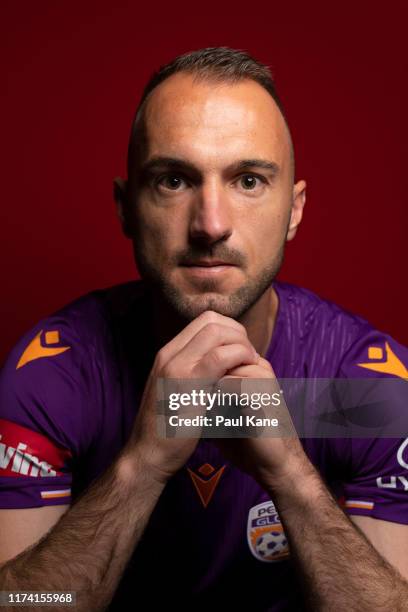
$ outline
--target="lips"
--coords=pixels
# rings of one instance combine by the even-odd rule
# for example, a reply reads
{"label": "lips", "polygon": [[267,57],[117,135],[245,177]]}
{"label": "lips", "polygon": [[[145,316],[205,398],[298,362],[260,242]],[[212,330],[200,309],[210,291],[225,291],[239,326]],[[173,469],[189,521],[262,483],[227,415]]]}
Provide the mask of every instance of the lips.
{"label": "lips", "polygon": [[225,277],[229,277],[233,270],[237,266],[221,260],[198,260],[196,261],[192,261],[185,263],[181,266],[184,270],[184,274],[192,279],[199,280],[217,279],[221,279]]}
{"label": "lips", "polygon": [[223,261],[219,260],[211,260],[213,261],[205,260],[197,260],[199,261],[192,262],[188,262],[184,264],[183,265],[187,267],[207,267],[226,266],[230,266],[235,265],[228,262]]}

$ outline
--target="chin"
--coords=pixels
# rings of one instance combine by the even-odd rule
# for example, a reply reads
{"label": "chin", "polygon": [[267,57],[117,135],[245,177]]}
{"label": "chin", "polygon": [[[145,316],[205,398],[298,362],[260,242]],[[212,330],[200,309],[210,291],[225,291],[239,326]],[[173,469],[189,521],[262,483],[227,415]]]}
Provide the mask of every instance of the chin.
{"label": "chin", "polygon": [[243,315],[251,305],[252,300],[243,299],[242,294],[238,291],[228,295],[223,295],[214,292],[201,294],[201,295],[185,293],[174,288],[172,290],[163,292],[163,296],[171,308],[177,315],[185,320],[190,322],[204,312],[210,310],[231,318],[237,319]]}
{"label": "chin", "polygon": [[227,316],[233,316],[231,312],[230,296],[223,296],[215,294],[195,296],[184,296],[182,305],[178,304],[178,307],[184,311],[184,316],[190,320],[195,318],[204,312],[209,310],[214,311]]}
{"label": "chin", "polygon": [[165,303],[174,314],[187,322],[191,321],[207,310],[211,310],[238,321],[256,303],[270,286],[278,271],[282,262],[283,248],[278,256],[253,278],[246,278],[243,283],[231,283],[232,287],[226,287],[214,280],[200,281],[200,289],[193,287],[189,283],[181,282],[178,277],[176,282],[170,275],[160,274],[155,270],[150,269],[151,273],[148,279],[156,291],[157,297]]}

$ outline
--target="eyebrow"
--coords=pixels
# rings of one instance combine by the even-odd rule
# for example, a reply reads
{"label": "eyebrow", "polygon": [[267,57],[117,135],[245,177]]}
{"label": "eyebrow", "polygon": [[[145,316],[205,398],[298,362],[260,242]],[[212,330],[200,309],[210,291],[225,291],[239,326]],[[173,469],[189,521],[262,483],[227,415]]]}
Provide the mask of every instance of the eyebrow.
{"label": "eyebrow", "polygon": [[235,163],[228,167],[228,169],[233,170],[241,170],[249,167],[254,168],[258,168],[262,169],[269,170],[275,175],[279,174],[280,168],[276,162],[262,159],[244,159]]}
{"label": "eyebrow", "polygon": [[[199,170],[192,164],[182,159],[162,156],[154,156],[143,164],[140,170],[141,175],[145,176],[157,169],[164,168],[174,170],[183,170],[199,174]],[[229,165],[226,169],[229,172],[234,172],[248,168],[258,168],[270,171],[275,177],[280,171],[280,167],[276,162],[263,159],[253,158],[249,159],[243,159]]]}

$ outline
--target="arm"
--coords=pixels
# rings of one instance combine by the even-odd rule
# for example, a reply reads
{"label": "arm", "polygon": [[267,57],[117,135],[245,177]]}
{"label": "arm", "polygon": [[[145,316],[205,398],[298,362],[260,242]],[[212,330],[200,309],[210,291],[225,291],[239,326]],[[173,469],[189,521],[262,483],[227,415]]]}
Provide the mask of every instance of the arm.
{"label": "arm", "polygon": [[[357,609],[363,612],[386,610],[402,611],[407,609],[408,595],[408,584],[398,571],[386,561],[368,540],[351,522],[334,500],[312,465],[305,463],[294,465],[286,474],[284,478],[265,481],[264,486],[275,502],[287,535],[292,556],[304,586],[306,599],[312,610],[346,612]],[[388,542],[387,549],[390,550],[397,541],[396,537],[406,526],[400,526],[393,534],[395,539]],[[382,536],[377,535],[374,541]]]}
{"label": "arm", "polygon": [[407,581],[408,579],[408,525],[374,518],[367,516],[361,516],[355,515],[350,517],[352,522],[361,530],[378,552],[396,568]]}
{"label": "arm", "polygon": [[134,547],[140,538],[164,485],[152,476],[136,458],[123,455],[111,467],[62,517],[50,532],[38,543],[2,565],[0,569],[0,590],[73,590],[77,592],[77,610],[90,612],[104,609],[111,599],[122,573]]}
{"label": "arm", "polygon": [[13,557],[17,556],[21,551],[34,544],[48,531],[52,528],[69,507],[69,505],[56,505],[33,508],[0,509],[0,540],[1,544],[0,553],[0,564]]}
{"label": "arm", "polygon": [[[216,440],[222,451],[239,467],[253,476],[268,493],[276,506],[288,539],[291,555],[304,588],[306,601],[313,612],[348,612],[356,610],[362,612],[385,611],[402,612],[408,609],[408,564],[407,560],[408,526],[395,524],[368,517],[353,517],[354,525],[349,519],[332,496],[306,455],[297,436],[280,438],[262,437],[237,440]],[[267,361],[261,358],[257,365],[242,366],[229,371],[227,376],[247,378],[269,378],[275,380],[273,370]]]}
{"label": "arm", "polygon": [[[168,479],[183,466],[193,451],[199,439],[160,439],[157,434],[156,399],[157,378],[202,378],[219,379],[230,368],[240,364],[256,363],[258,358],[242,325],[219,314],[207,312],[194,320],[158,353],[146,385],[130,439],[115,462],[62,517],[40,542],[5,563],[0,569],[0,590],[72,590],[77,592],[77,612],[99,612],[108,606],[127,563],[145,528],[151,514]],[[11,541],[7,545],[11,551],[16,549],[16,543]]]}

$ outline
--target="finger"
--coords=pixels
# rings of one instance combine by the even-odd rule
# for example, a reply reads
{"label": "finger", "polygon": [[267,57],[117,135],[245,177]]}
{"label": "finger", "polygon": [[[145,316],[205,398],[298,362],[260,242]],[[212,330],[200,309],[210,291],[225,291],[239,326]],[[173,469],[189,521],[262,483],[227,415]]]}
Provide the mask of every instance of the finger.
{"label": "finger", "polygon": [[211,323],[214,323],[230,327],[246,335],[246,330],[244,326],[230,317],[228,317],[214,311],[205,311],[190,323],[176,336],[160,350],[162,364],[166,363],[182,350],[185,345],[204,327]]}
{"label": "finger", "polygon": [[258,361],[258,365],[262,367],[268,371],[273,373],[274,374],[272,366],[269,361],[264,358],[260,356]]}
{"label": "finger", "polygon": [[227,372],[228,377],[229,376],[247,378],[275,378],[275,376],[272,369],[264,366],[259,364],[252,364],[239,366],[232,369]]}
{"label": "finger", "polygon": [[194,377],[201,378],[208,378],[218,380],[225,375],[227,371],[236,367],[241,364],[250,363],[256,360],[253,353],[253,349],[241,343],[236,344],[232,344],[217,346],[205,354],[201,361],[197,364],[192,373]]}
{"label": "finger", "polygon": [[[252,353],[252,363],[256,362],[257,354],[254,348],[246,335],[241,330],[220,324],[216,323],[210,323],[202,328],[179,352],[173,359],[173,364],[183,363],[189,364],[193,367],[208,353],[218,346],[237,344],[241,344],[247,347]],[[238,362],[233,365],[239,365]]]}

